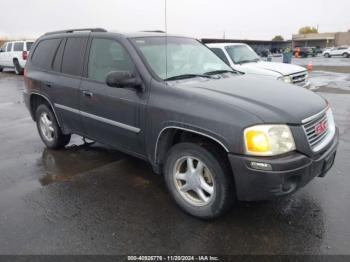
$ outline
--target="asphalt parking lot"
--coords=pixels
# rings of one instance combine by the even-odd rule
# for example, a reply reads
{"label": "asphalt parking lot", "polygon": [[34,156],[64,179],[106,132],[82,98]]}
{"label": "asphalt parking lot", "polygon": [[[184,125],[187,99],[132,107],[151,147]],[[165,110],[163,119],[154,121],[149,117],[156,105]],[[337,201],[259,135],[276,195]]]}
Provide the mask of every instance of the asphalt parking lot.
{"label": "asphalt parking lot", "polygon": [[47,150],[41,142],[34,123],[31,119],[22,101],[23,79],[9,72],[0,75],[0,254],[151,254],[235,254],[350,254],[350,174],[350,79],[343,71],[342,86],[338,86],[340,79],[335,80],[324,72],[313,73],[312,78],[321,80],[316,92],[328,99],[332,105],[336,120],[340,130],[340,143],[335,165],[325,178],[318,178],[292,196],[267,202],[251,203],[240,203],[227,215],[215,221],[206,222],[190,217],[177,208],[167,193],[161,177],[154,174],[149,164],[100,145],[84,146],[80,138],[75,136],[68,148],[61,151]]}

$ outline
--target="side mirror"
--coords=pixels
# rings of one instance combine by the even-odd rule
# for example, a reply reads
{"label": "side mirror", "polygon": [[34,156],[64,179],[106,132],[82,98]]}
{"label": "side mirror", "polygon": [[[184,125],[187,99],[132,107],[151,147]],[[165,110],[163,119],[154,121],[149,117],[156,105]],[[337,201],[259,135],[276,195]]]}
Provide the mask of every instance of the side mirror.
{"label": "side mirror", "polygon": [[109,73],[106,78],[106,84],[111,87],[123,88],[128,87],[136,87],[134,88],[140,87],[142,86],[140,82],[131,72],[127,71],[113,71]]}

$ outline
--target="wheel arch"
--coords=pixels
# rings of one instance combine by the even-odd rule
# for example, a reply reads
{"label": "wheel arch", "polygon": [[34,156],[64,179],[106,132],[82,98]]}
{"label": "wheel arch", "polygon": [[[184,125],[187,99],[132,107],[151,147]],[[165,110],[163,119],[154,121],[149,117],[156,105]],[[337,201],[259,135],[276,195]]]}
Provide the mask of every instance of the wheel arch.
{"label": "wheel arch", "polygon": [[47,96],[44,95],[39,93],[34,92],[30,94],[29,103],[30,101],[30,112],[32,117],[34,121],[36,121],[35,116],[35,112],[37,108],[40,104],[46,104],[51,109],[55,116],[58,124],[61,128],[61,125],[58,117],[55,111],[55,109],[53,105]]}
{"label": "wheel arch", "polygon": [[161,167],[165,160],[165,156],[168,150],[174,145],[181,142],[190,141],[206,141],[217,146],[223,153],[228,153],[229,149],[225,143],[213,135],[201,130],[195,130],[191,128],[186,127],[174,126],[166,126],[158,134],[154,150],[154,154],[153,161],[157,173],[161,173]]}

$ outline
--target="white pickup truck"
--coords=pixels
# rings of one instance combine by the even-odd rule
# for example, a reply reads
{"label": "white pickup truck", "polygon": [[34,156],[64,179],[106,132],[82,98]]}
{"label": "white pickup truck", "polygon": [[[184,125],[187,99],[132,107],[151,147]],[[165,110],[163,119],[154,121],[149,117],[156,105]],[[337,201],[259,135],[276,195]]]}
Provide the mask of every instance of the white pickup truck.
{"label": "white pickup truck", "polygon": [[210,49],[226,63],[234,69],[241,72],[249,74],[253,74],[265,77],[274,78],[288,83],[295,84],[302,87],[309,88],[311,83],[308,80],[308,73],[305,68],[297,65],[262,61],[252,48],[248,45],[243,43],[212,43],[207,45]]}
{"label": "white pickup truck", "polygon": [[14,69],[16,74],[19,75],[23,74],[23,72],[30,49],[34,42],[32,41],[12,41],[6,43],[1,46],[0,51],[0,72],[2,72],[4,68],[12,68]]}

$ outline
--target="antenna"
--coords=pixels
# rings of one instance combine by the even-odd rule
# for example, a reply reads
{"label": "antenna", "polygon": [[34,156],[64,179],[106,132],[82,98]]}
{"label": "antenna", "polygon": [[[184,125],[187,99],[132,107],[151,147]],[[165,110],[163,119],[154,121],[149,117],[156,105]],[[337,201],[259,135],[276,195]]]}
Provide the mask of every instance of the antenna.
{"label": "antenna", "polygon": [[168,77],[168,69],[167,52],[168,51],[167,48],[168,43],[167,34],[167,0],[163,0],[165,1],[164,4],[164,9],[165,13],[164,16],[165,22],[164,20],[165,32],[165,68],[166,72],[165,73],[167,79]]}

